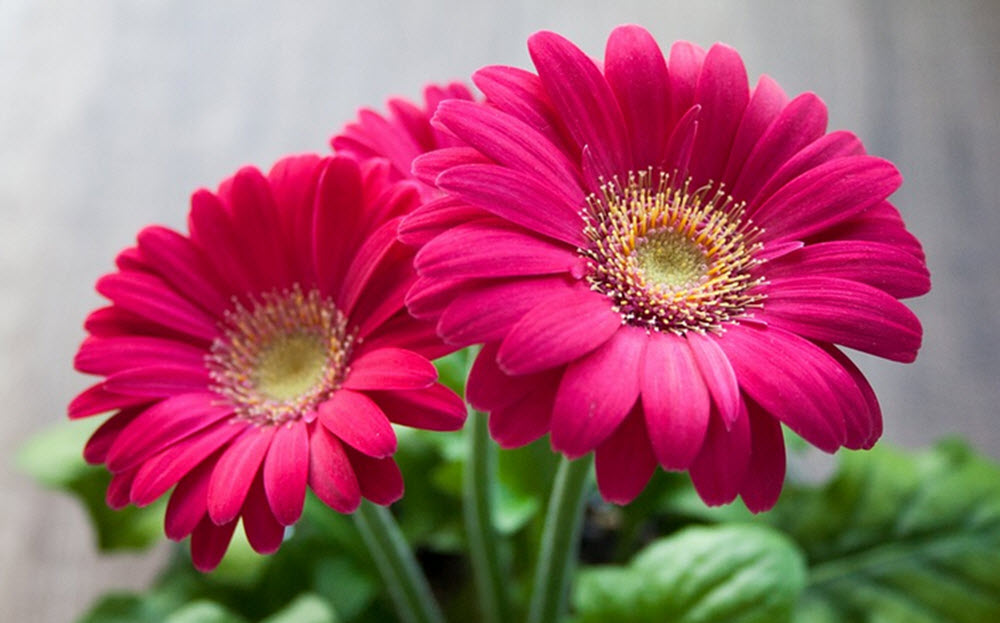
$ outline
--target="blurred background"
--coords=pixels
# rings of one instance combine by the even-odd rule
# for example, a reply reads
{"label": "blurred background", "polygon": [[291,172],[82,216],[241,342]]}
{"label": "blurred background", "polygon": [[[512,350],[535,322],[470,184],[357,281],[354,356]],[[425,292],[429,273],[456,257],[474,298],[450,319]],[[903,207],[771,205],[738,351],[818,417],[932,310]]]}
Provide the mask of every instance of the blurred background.
{"label": "blurred background", "polygon": [[89,382],[70,368],[86,312],[102,304],[92,285],[145,223],[184,227],[190,191],[215,184],[246,163],[266,168],[284,153],[327,150],[327,141],[362,105],[379,107],[390,94],[417,98],[425,82],[465,78],[483,64],[530,65],[524,41],[540,28],[560,31],[594,56],[602,56],[605,37],[615,25],[631,21],[646,26],[666,49],[677,38],[707,46],[721,40],[739,49],[753,81],[766,71],[791,94],[815,90],[829,105],[831,129],[850,129],[862,138],[870,152],[896,162],[907,182],[893,198],[911,229],[924,243],[935,288],[911,304],[924,323],[925,342],[917,363],[905,366],[857,356],[884,404],[887,440],[915,448],[947,435],[967,436],[977,448],[1000,459],[1000,347],[998,243],[1000,236],[1000,4],[997,0],[788,2],[519,0],[490,4],[467,0],[442,0],[406,3],[307,0],[284,3],[248,3],[4,0],[0,5],[0,399],[4,407],[0,447],[0,621],[68,621],[81,614],[100,592],[146,586],[167,551],[100,558],[83,511],[72,499],[43,490],[14,468],[12,457],[27,438],[64,418],[66,403]]}

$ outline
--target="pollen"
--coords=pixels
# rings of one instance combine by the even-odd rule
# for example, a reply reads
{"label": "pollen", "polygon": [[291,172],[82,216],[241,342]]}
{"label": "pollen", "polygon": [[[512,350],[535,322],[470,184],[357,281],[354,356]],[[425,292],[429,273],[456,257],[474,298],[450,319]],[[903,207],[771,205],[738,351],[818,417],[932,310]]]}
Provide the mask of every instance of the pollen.
{"label": "pollen", "polygon": [[215,340],[206,361],[215,392],[228,399],[235,407],[237,416],[258,424],[276,424],[311,417],[317,406],[335,391],[346,373],[345,365],[354,339],[347,331],[347,320],[330,299],[324,298],[314,289],[305,294],[297,284],[291,289],[266,293],[251,300],[248,306],[236,301],[220,325],[220,337]]}
{"label": "pollen", "polygon": [[584,233],[592,244],[578,250],[588,261],[588,279],[593,289],[610,297],[625,323],[655,331],[683,334],[689,331],[720,331],[725,323],[748,317],[762,304],[763,296],[754,290],[762,281],[753,276],[753,268],[762,261],[754,257],[762,246],[756,240],[761,231],[745,218],[745,204],[736,202],[719,187],[711,185],[691,189],[690,179],[677,185],[670,175],[649,170],[630,173],[624,183],[617,179],[603,184],[599,193],[591,194],[583,211]]}

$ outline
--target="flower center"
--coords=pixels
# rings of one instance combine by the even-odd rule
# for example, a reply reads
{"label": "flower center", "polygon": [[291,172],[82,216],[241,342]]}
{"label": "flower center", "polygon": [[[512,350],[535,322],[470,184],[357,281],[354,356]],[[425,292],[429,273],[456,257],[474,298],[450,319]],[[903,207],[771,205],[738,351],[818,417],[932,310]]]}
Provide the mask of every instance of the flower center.
{"label": "flower center", "polygon": [[593,289],[611,297],[624,322],[651,330],[682,334],[690,330],[701,332],[720,329],[723,323],[749,316],[752,309],[760,306],[763,296],[750,290],[762,281],[751,276],[752,268],[761,262],[754,257],[761,245],[755,241],[759,231],[744,215],[744,205],[712,186],[690,190],[689,181],[677,186],[666,172],[657,174],[650,170],[630,173],[624,186],[617,179],[602,185],[600,194],[590,194],[583,214],[585,235],[592,241],[590,247],[579,252],[590,261],[588,279]]}
{"label": "flower center", "polygon": [[237,416],[261,424],[277,424],[310,416],[317,406],[337,388],[345,372],[345,365],[353,340],[347,333],[347,320],[330,299],[323,298],[315,289],[305,295],[297,285],[290,290],[266,293],[252,301],[249,309],[237,301],[220,325],[221,336],[214,341],[206,361],[215,391],[229,399],[236,408]]}

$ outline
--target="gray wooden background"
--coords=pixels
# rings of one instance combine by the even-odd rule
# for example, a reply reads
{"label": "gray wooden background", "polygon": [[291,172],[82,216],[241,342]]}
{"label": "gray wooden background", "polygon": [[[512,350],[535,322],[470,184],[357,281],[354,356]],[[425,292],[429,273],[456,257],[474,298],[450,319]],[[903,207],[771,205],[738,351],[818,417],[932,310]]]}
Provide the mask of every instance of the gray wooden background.
{"label": "gray wooden background", "polygon": [[249,3],[5,0],[0,3],[0,341],[0,621],[69,621],[105,590],[144,586],[166,551],[161,547],[149,555],[99,558],[81,510],[66,498],[42,490],[12,468],[12,455],[28,436],[64,417],[65,404],[87,381],[70,367],[86,312],[101,303],[91,286],[142,225],[152,222],[183,226],[189,192],[201,185],[213,185],[247,162],[266,167],[284,153],[325,149],[327,138],[362,105],[378,105],[390,94],[416,96],[425,81],[463,78],[485,63],[529,64],[524,39],[537,28],[557,29],[597,56],[611,27],[624,22],[643,23],[664,46],[681,37],[706,45],[720,39],[740,49],[753,79],[768,72],[790,93],[816,90],[829,104],[831,127],[853,129],[872,152],[897,162],[907,181],[895,199],[912,229],[924,241],[935,285],[932,293],[912,304],[925,326],[925,344],[917,363],[907,366],[860,358],[885,406],[888,440],[915,447],[951,433],[970,436],[976,446],[1000,459],[1000,333],[1000,207],[998,201],[1000,146],[1000,4],[999,0],[848,2],[511,1],[489,4],[466,0],[401,3],[356,0]]}

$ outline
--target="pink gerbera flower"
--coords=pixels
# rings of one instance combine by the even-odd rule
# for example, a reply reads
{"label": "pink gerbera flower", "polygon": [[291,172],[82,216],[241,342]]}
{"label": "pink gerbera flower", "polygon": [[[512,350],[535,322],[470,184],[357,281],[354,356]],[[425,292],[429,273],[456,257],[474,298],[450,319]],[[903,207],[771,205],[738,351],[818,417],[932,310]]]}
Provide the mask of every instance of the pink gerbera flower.
{"label": "pink gerbera flower", "polygon": [[393,458],[397,440],[390,422],[434,430],[454,430],[462,426],[466,410],[460,398],[437,382],[431,359],[449,351],[434,335],[432,325],[412,319],[403,308],[403,296],[414,280],[411,249],[395,241],[398,222],[419,200],[415,184],[389,182],[388,164],[375,160],[360,166],[351,158],[303,156],[280,160],[266,177],[254,168],[243,168],[214,194],[204,189],[193,194],[188,236],[162,227],[148,227],[138,234],[138,245],[120,253],[116,271],[99,279],[96,289],[112,303],[90,314],[85,325],[90,334],[75,357],[76,369],[106,377],[77,397],[68,408],[71,419],[116,410],[94,434],[83,452],[89,463],[104,463],[113,474],[106,498],[111,506],[146,505],[173,488],[165,518],[166,536],[178,540],[190,535],[193,563],[203,571],[217,566],[241,517],[250,545],[263,554],[278,549],[286,527],[299,519],[307,486],[336,511],[352,512],[363,497],[387,505],[402,496],[403,482]]}
{"label": "pink gerbera flower", "polygon": [[571,458],[595,451],[598,485],[606,500],[628,502],[642,490],[657,465],[669,470],[688,470],[699,495],[709,504],[727,503],[739,495],[754,512],[772,507],[780,491],[786,465],[780,423],[824,451],[870,447],[881,434],[881,416],[872,388],[836,344],[903,362],[913,361],[921,342],[920,322],[898,299],[926,293],[930,283],[921,248],[887,198],[901,183],[894,165],[866,153],[859,139],[847,132],[826,133],[826,106],[810,92],[791,99],[766,75],[751,90],[739,54],[721,43],[706,51],[684,41],[674,44],[667,60],[646,30],[624,25],[611,34],[602,66],[559,35],[542,31],[528,41],[537,74],[509,67],[486,67],[473,77],[487,103],[443,102],[435,121],[473,148],[444,149],[415,161],[416,172],[448,193],[451,204],[433,203],[417,210],[400,228],[404,240],[425,244],[415,260],[420,279],[407,299],[412,313],[437,319],[438,333],[455,345],[486,343],[470,375],[467,394],[474,407],[490,411],[491,434],[503,446],[519,446],[550,432],[551,445]]}
{"label": "pink gerbera flower", "polygon": [[[447,99],[473,100],[473,96],[467,87],[458,81],[444,85],[428,85],[424,90],[424,102],[422,107],[403,98],[390,98],[387,104],[388,114],[384,116],[375,110],[363,108],[359,111],[357,120],[346,125],[340,133],[331,138],[330,144],[337,153],[348,154],[362,161],[371,158],[386,158],[391,162],[393,175],[398,179],[412,179],[411,166],[414,159],[420,155],[436,149],[461,145],[452,134],[432,125],[431,118],[439,103]],[[422,185],[422,191],[433,196],[439,194],[432,184]]]}

